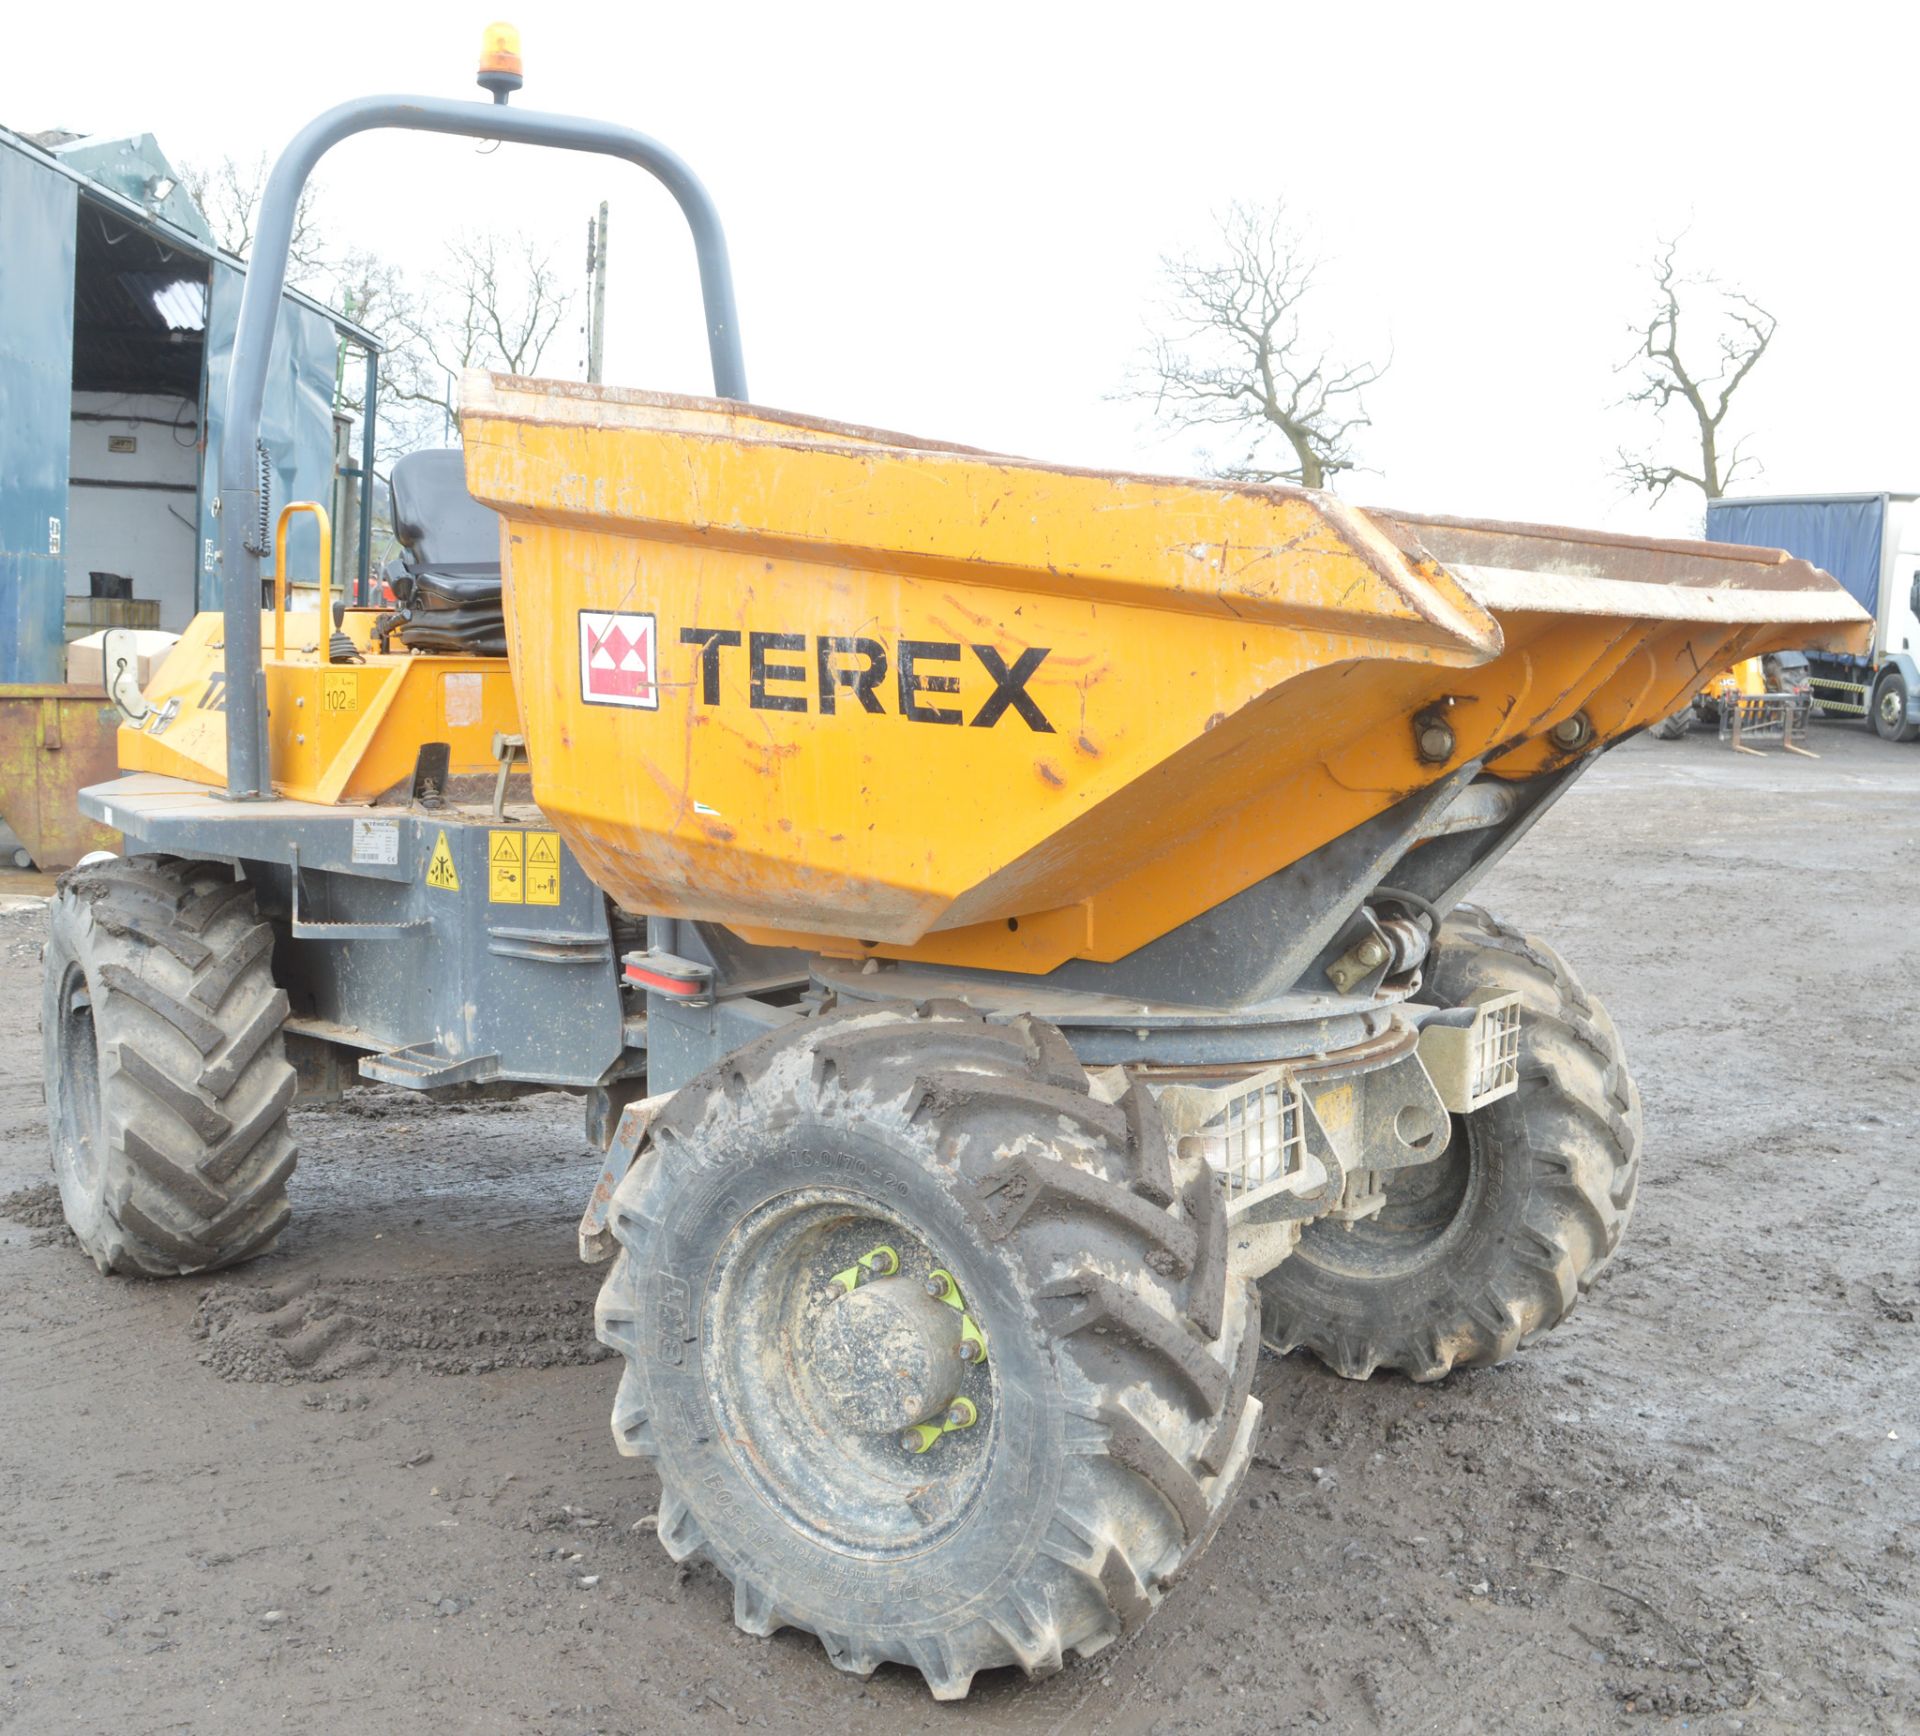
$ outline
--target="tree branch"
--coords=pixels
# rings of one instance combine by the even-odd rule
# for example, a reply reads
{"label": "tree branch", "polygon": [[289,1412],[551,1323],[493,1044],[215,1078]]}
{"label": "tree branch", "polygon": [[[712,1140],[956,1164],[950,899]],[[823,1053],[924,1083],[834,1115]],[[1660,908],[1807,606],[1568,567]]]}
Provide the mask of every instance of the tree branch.
{"label": "tree branch", "polygon": [[1153,337],[1125,395],[1151,402],[1156,418],[1172,428],[1230,428],[1247,436],[1245,460],[1214,467],[1214,473],[1254,481],[1292,481],[1316,488],[1356,465],[1351,436],[1370,425],[1361,394],[1381,378],[1388,364],[1333,362],[1324,349],[1307,361],[1301,311],[1315,284],[1317,265],[1279,203],[1267,207],[1235,204],[1218,216],[1220,254],[1203,259],[1186,256],[1161,260],[1167,301],[1162,311],[1162,332]]}
{"label": "tree branch", "polygon": [[[1658,422],[1675,403],[1685,407],[1699,461],[1697,471],[1658,461],[1652,454],[1620,452],[1616,473],[1629,489],[1645,490],[1659,500],[1678,481],[1698,488],[1706,499],[1720,498],[1736,476],[1759,468],[1738,440],[1724,462],[1719,441],[1734,397],[1768,349],[1777,328],[1776,318],[1745,292],[1724,287],[1710,273],[1688,277],[1679,272],[1678,253],[1684,234],[1659,242],[1651,266],[1655,307],[1645,323],[1632,327],[1637,345],[1620,370],[1637,370],[1640,382],[1623,397],[1622,403],[1649,405]],[[1683,359],[1681,345],[1682,293],[1691,301],[1708,305],[1716,367],[1711,374],[1699,373]]]}

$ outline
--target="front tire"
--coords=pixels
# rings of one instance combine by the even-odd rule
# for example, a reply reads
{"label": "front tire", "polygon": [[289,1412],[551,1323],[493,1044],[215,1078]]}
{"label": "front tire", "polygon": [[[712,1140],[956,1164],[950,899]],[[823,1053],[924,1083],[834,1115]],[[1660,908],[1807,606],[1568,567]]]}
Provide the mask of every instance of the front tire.
{"label": "front tire", "polygon": [[1694,708],[1690,700],[1685,707],[1649,726],[1648,733],[1658,740],[1668,741],[1682,739],[1690,733],[1695,719]]}
{"label": "front tire", "polygon": [[1374,1217],[1350,1225],[1325,1220],[1306,1227],[1296,1252],[1261,1281],[1265,1334],[1276,1350],[1308,1349],[1341,1375],[1360,1380],[1385,1367],[1428,1382],[1455,1368],[1498,1363],[1564,1320],[1615,1252],[1633,1207],[1642,1145],[1642,1111],[1612,1019],[1552,949],[1468,905],[1449,913],[1434,949],[1428,995],[1446,1007],[1517,990],[1522,998],[1519,1090],[1455,1121],[1452,1142],[1438,1160],[1387,1174],[1387,1205]]}
{"label": "front tire", "polygon": [[257,916],[251,888],[217,865],[139,855],[77,869],[65,877],[50,909],[41,1021],[53,1163],[68,1225],[102,1271],[171,1277],[231,1265],[265,1251],[288,1221],[287,1184],[297,1156],[286,1122],[296,1079],[282,1052],[287,1000],[271,979],[272,932]]}
{"label": "front tire", "polygon": [[1872,705],[1872,720],[1877,736],[1890,742],[1903,743],[1920,739],[1920,725],[1908,722],[1909,693],[1907,683],[1901,671],[1894,667],[1884,673],[1875,687]]}
{"label": "front tire", "polygon": [[[881,1005],[811,1019],[741,1051],[680,1091],[657,1119],[615,1198],[610,1221],[620,1252],[597,1305],[598,1335],[626,1359],[612,1424],[620,1451],[651,1461],[662,1483],[658,1536],[676,1560],[707,1559],[734,1584],[737,1624],[761,1636],[788,1625],[816,1634],[835,1666],[864,1676],[885,1660],[919,1669],[937,1698],[962,1698],[977,1670],[1010,1664],[1043,1675],[1134,1630],[1208,1543],[1247,1466],[1260,1408],[1250,1389],[1259,1345],[1252,1286],[1227,1278],[1225,1201],[1205,1166],[1177,1159],[1145,1088],[1104,1105],[1056,1031],[1028,1020],[992,1026],[963,1007]],[[990,1349],[983,1363],[924,1353],[944,1319],[924,1287],[949,1271]],[[902,1440],[928,1402],[973,1405],[977,1420],[916,1455]],[[885,1247],[879,1279],[840,1280],[866,1252]],[[851,1336],[871,1328],[856,1298],[873,1299],[884,1342]]]}

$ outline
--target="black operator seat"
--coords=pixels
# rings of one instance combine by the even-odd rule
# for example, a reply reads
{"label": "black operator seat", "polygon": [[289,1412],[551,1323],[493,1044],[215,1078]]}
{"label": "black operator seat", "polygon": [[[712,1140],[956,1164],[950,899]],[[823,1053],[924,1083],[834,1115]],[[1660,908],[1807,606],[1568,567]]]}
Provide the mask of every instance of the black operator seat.
{"label": "black operator seat", "polygon": [[415,451],[396,460],[390,474],[393,527],[402,552],[387,563],[383,573],[398,607],[379,624],[413,651],[505,657],[499,517],[468,494],[461,450]]}

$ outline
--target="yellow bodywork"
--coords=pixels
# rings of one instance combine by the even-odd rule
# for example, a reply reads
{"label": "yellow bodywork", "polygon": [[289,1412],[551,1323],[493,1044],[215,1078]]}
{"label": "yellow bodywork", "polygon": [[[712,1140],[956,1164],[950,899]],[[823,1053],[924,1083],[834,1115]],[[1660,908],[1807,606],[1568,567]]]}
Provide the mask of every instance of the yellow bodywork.
{"label": "yellow bodywork", "polygon": [[[469,374],[462,422],[470,492],[500,513],[510,659],[377,653],[369,610],[346,616],[361,663],[326,663],[319,614],[263,620],[273,782],[279,794],[324,804],[403,799],[422,743],[447,741],[453,775],[492,771],[495,732],[524,735],[537,802],[595,882],[629,911],[722,922],[754,942],[1032,973],[1125,955],[1476,760],[1492,778],[1533,778],[1666,716],[1731,664],[1781,648],[1865,648],[1869,621],[1831,579],[1776,552],[1364,511],[1312,491],[1075,471],[703,399]],[[219,784],[225,768],[221,619],[198,617],[147,692],[162,716],[122,733],[122,767]]]}
{"label": "yellow bodywork", "polygon": [[[374,802],[411,780],[422,744],[445,741],[449,750],[448,776],[469,775],[494,768],[493,737],[519,732],[512,673],[498,658],[379,653],[373,634],[379,610],[349,610],[342,624],[353,652],[336,656],[325,624],[331,618],[331,524],[323,506],[296,500],[279,511],[274,538],[273,608],[261,620],[262,665],[269,725],[269,775],[278,795],[321,804]],[[140,726],[122,728],[120,768],[212,783],[225,782],[227,699],[223,617],[207,612],[196,617],[149,684],[145,695],[153,710]],[[315,520],[318,548],[316,609],[289,611],[289,528],[302,515]]]}
{"label": "yellow bodywork", "polygon": [[[1365,513],[1318,493],[1066,470],[704,400],[471,373],[462,422],[470,492],[503,515],[509,637],[538,802],[595,880],[628,909],[723,922],[753,941],[1027,972],[1127,954],[1478,756],[1496,777],[1532,776],[1663,716],[1730,662],[1775,648],[1864,643],[1865,617],[1828,578],[1780,554]],[[1444,720],[1450,750],[1422,758],[1421,724]]]}
{"label": "yellow bodywork", "polygon": [[[513,676],[502,658],[380,654],[370,638],[376,610],[348,610],[343,626],[365,661],[322,664],[320,646],[322,614],[309,611],[285,615],[285,649],[276,653],[274,614],[263,611],[262,642],[268,708],[271,775],[277,794],[317,803],[370,802],[410,781],[422,742],[446,741],[453,775],[493,772],[492,740],[495,732],[519,733]],[[226,773],[226,685],[223,617],[207,612],[196,617],[144,690],[153,712],[141,727],[123,726],[118,743],[121,770],[159,773],[206,784],[224,784]]]}

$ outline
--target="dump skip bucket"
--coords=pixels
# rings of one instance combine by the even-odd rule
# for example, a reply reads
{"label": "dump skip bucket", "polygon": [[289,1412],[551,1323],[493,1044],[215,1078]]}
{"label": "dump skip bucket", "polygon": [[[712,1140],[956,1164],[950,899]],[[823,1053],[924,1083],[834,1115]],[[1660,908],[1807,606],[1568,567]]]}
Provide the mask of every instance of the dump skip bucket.
{"label": "dump skip bucket", "polygon": [[703,399],[469,374],[462,421],[471,492],[503,515],[508,625],[537,799],[597,881],[628,909],[720,921],[760,941],[1038,971],[1072,957],[1117,958],[1478,758],[1495,777],[1528,777],[1664,716],[1733,660],[1774,648],[1863,644],[1866,618],[1831,579],[1779,553],[1359,511],[1319,492],[1070,470]]}

